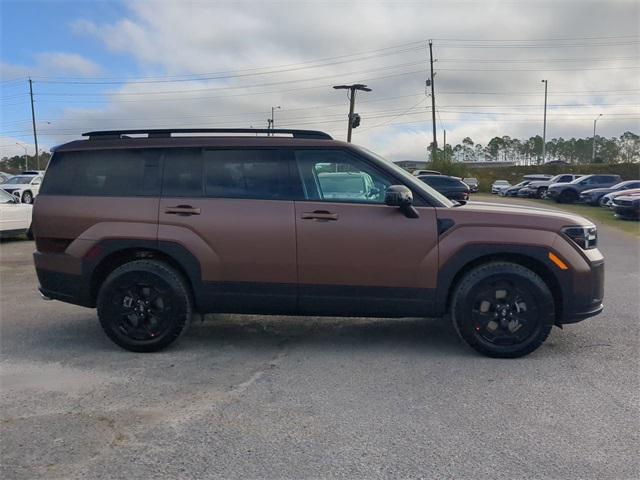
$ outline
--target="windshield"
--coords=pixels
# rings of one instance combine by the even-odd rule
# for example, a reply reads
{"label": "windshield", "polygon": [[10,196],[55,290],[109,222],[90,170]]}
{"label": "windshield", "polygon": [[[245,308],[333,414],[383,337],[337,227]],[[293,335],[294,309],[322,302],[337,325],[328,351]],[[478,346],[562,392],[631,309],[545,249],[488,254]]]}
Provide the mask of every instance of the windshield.
{"label": "windshield", "polygon": [[3,190],[0,189],[0,202],[1,204],[12,203],[15,201],[15,197],[14,197],[8,193]]}
{"label": "windshield", "polygon": [[5,185],[10,184],[28,184],[31,182],[34,177],[32,176],[14,176],[5,182]]}
{"label": "windshield", "polygon": [[403,179],[405,185],[409,186],[413,189],[424,192],[428,196],[434,199],[444,207],[453,207],[455,204],[450,200],[425,183],[421,181],[415,176],[410,174],[405,170],[377,154],[363,147],[354,145],[354,148],[367,156],[372,157],[377,160],[384,163],[386,166]]}
{"label": "windshield", "polygon": [[507,181],[503,180],[498,180],[493,183],[496,185],[508,185],[509,183]]}

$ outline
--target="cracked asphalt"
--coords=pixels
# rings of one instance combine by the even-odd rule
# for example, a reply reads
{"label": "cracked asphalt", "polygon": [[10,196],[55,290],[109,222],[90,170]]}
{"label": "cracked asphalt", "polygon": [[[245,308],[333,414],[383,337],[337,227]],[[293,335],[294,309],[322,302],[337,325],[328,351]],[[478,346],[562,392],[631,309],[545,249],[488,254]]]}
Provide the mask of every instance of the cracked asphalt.
{"label": "cracked asphalt", "polygon": [[394,320],[240,316],[214,316],[194,325],[177,346],[157,354],[134,354],[118,349],[101,331],[94,310],[38,299],[29,241],[0,242],[0,406],[1,477],[6,479],[217,478],[284,478],[585,479],[640,479],[640,371],[639,367],[640,253],[637,239],[602,227],[599,240],[606,259],[606,308],[603,315],[553,331],[546,344],[528,357],[515,360],[498,360],[481,357],[462,345],[447,321],[430,319]]}

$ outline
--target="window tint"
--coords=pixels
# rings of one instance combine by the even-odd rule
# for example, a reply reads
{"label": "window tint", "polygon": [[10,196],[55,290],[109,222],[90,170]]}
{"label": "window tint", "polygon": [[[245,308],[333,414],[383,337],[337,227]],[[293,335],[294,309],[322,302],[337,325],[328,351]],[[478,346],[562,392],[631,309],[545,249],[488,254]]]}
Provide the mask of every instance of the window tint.
{"label": "window tint", "polygon": [[363,203],[384,203],[385,191],[393,183],[391,179],[377,170],[372,166],[342,150],[301,150],[296,152],[296,159],[299,171],[303,183],[305,199],[316,200]]}
{"label": "window tint", "polygon": [[144,196],[157,195],[159,191],[159,161],[160,151],[144,149],[127,149],[125,150],[110,150],[55,153],[48,168],[40,193],[52,195],[113,196]]}
{"label": "window tint", "polygon": [[201,149],[191,148],[174,148],[167,149],[164,158],[164,166],[162,192],[163,197],[200,197],[203,195],[202,186],[202,169],[203,171]]}
{"label": "window tint", "polygon": [[270,149],[265,150],[251,149],[241,150],[204,150],[205,176],[205,192],[208,197],[284,200],[299,198],[300,188],[292,184],[289,166],[289,155],[286,151]]}

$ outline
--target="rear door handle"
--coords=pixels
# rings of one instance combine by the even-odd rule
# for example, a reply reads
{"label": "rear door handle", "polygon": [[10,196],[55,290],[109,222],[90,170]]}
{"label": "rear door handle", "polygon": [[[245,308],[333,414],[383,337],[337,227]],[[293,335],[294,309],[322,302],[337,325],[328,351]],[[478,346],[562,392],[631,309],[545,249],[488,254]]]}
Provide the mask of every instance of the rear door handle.
{"label": "rear door handle", "polygon": [[332,213],[328,211],[320,210],[312,212],[305,212],[301,214],[301,219],[308,219],[328,221],[334,221],[338,220],[339,216],[337,213]]}
{"label": "rear door handle", "polygon": [[196,207],[196,208],[189,205],[180,205],[173,207],[168,207],[164,210],[166,214],[173,214],[186,216],[193,215],[200,215],[201,209]]}

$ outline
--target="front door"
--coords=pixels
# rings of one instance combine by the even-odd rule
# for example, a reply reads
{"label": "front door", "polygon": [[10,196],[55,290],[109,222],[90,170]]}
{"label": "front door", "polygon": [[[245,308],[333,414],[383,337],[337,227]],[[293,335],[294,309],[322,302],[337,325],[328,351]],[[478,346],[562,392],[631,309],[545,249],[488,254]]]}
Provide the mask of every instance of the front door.
{"label": "front door", "polygon": [[437,236],[437,222],[434,207],[418,207],[420,218],[407,218],[398,208],[386,206],[384,202],[385,189],[398,181],[365,159],[344,150],[296,150],[296,164],[302,181],[304,200],[295,202],[298,258],[299,306],[303,313],[323,315],[394,316],[429,315],[433,309],[438,265]]}
{"label": "front door", "polygon": [[290,173],[290,153],[272,149],[204,149],[168,149],[164,160],[163,189],[159,212],[158,240],[180,244],[196,258],[202,285],[197,294],[200,308],[205,311],[259,313],[290,313],[295,310],[297,296],[296,245],[293,194]]}

